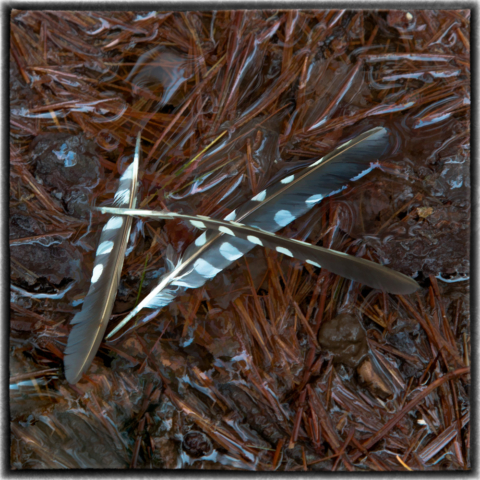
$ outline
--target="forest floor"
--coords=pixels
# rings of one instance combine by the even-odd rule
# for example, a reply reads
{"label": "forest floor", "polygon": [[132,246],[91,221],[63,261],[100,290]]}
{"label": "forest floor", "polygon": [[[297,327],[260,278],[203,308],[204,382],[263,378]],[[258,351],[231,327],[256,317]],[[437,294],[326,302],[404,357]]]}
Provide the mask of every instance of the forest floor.
{"label": "forest floor", "polygon": [[[10,23],[10,404],[12,469],[136,468],[283,471],[349,471],[464,470],[470,468],[470,300],[470,11],[381,11],[307,10],[188,12],[13,11]],[[97,243],[105,218],[90,207],[110,204],[121,174],[132,159],[137,131],[142,130],[140,206],[221,218],[282,177],[314,162],[349,138],[377,125],[389,128],[393,145],[378,167],[340,193],[326,199],[278,234],[364,257],[414,277],[422,287],[416,295],[388,295],[258,246],[198,290],[187,290],[170,305],[115,340],[103,342],[91,368],[75,386],[66,383],[62,359],[72,320],[88,290]],[[179,257],[199,231],[181,222],[135,220],[111,321],[114,326],[157,284],[166,267],[167,247]]]}

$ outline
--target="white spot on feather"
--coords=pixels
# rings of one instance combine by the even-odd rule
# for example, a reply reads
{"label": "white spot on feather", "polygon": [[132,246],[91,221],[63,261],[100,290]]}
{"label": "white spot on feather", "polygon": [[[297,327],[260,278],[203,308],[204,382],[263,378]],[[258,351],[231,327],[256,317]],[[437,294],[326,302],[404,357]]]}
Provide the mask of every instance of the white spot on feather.
{"label": "white spot on feather", "polygon": [[239,258],[243,255],[238,249],[229,243],[228,242],[224,242],[221,246],[219,250],[223,257],[231,261],[237,260]]}
{"label": "white spot on feather", "polygon": [[216,274],[220,272],[222,270],[215,267],[208,262],[201,258],[198,258],[194,264],[194,267],[195,271],[205,278],[213,278]]}
{"label": "white spot on feather", "polygon": [[324,158],[322,156],[322,158],[313,163],[308,167],[310,168],[316,166],[323,162]]}
{"label": "white spot on feather", "polygon": [[112,251],[114,244],[112,241],[103,241],[99,246],[96,252],[96,254],[97,256],[109,253]]}
{"label": "white spot on feather", "polygon": [[281,180],[280,183],[285,184],[291,183],[294,180],[295,176],[293,175],[291,175]]}
{"label": "white spot on feather", "polygon": [[128,180],[132,178],[133,176],[133,164],[134,163],[130,164],[121,177],[121,180]]}
{"label": "white spot on feather", "polygon": [[255,244],[262,246],[264,246],[263,245],[262,241],[258,238],[254,236],[248,235],[247,238],[248,241]]}
{"label": "white spot on feather", "polygon": [[205,229],[206,227],[204,223],[200,221],[196,220],[190,220],[190,223],[195,227],[201,229]]}
{"label": "white spot on feather", "polygon": [[250,200],[254,201],[263,201],[266,197],[266,190],[263,190],[263,191],[259,193]]}
{"label": "white spot on feather", "polygon": [[224,216],[224,220],[229,221],[234,221],[236,218],[236,212],[234,209],[232,212],[225,217]]}
{"label": "white spot on feather", "polygon": [[235,236],[234,232],[229,228],[228,227],[220,226],[219,229],[220,232],[233,236]]}
{"label": "white spot on feather", "polygon": [[129,202],[130,196],[130,190],[128,189],[123,189],[125,190],[117,191],[114,197],[114,201],[117,202],[125,203]]}
{"label": "white spot on feather", "polygon": [[116,216],[109,219],[103,230],[112,230],[120,228],[123,224],[123,218],[121,217]]}
{"label": "white spot on feather", "polygon": [[296,218],[289,211],[285,210],[280,210],[275,214],[274,219],[275,222],[282,227],[287,225],[292,222]]}
{"label": "white spot on feather", "polygon": [[102,264],[96,265],[92,273],[91,283],[96,283],[100,277],[103,271],[103,267],[104,268]]}
{"label": "white spot on feather", "polygon": [[311,265],[315,266],[319,268],[321,268],[321,264],[320,266],[318,263],[307,259],[306,262],[307,263]]}
{"label": "white spot on feather", "polygon": [[322,200],[323,199],[323,195],[319,194],[317,194],[308,198],[305,202],[305,203],[310,204],[315,204]]}
{"label": "white spot on feather", "polygon": [[290,250],[287,249],[283,247],[278,247],[277,245],[276,250],[278,252],[284,254],[288,256],[293,257],[293,255]]}
{"label": "white spot on feather", "polygon": [[198,247],[203,246],[206,242],[206,232],[202,233],[195,241],[195,245]]}

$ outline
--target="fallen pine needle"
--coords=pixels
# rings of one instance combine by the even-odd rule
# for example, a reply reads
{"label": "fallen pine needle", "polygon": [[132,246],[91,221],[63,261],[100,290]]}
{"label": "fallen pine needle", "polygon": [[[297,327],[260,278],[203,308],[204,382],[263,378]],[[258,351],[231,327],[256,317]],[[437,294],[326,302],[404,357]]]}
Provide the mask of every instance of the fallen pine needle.
{"label": "fallen pine needle", "polygon": [[397,455],[396,456],[396,457],[400,464],[404,467],[409,471],[414,471],[406,464],[405,464],[403,460]]}

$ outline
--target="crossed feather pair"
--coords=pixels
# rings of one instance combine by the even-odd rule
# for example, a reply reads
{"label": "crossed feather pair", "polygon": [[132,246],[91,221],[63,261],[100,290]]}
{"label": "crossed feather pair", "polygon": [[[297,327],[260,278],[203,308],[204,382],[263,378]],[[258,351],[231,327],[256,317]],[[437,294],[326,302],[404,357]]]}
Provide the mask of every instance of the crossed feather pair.
{"label": "crossed feather pair", "polygon": [[100,207],[100,212],[113,214],[103,229],[92,275],[92,282],[81,312],[75,315],[65,354],[66,379],[71,383],[76,383],[92,362],[102,340],[114,303],[133,216],[186,220],[197,228],[206,229],[187,249],[176,265],[163,276],[158,286],[133,309],[107,337],[111,337],[143,308],[163,308],[188,288],[198,288],[258,244],[352,280],[395,294],[407,294],[419,289],[418,284],[411,278],[370,261],[303,242],[278,236],[274,233],[307,212],[324,198],[335,194],[346,188],[349,182],[357,180],[371,171],[389,145],[389,135],[385,128],[379,127],[368,131],[345,143],[304,170],[284,178],[276,184],[264,190],[222,220],[174,213],[135,209],[136,184],[140,149],[140,135],[138,136],[134,161],[121,178],[114,202],[116,208]]}

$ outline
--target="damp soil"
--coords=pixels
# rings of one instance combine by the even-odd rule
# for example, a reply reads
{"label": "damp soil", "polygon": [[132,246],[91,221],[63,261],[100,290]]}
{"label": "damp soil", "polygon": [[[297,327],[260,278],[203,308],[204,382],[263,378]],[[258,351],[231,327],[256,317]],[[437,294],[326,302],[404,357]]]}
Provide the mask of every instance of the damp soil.
{"label": "damp soil", "polygon": [[[470,11],[279,10],[179,12],[13,11],[10,20],[10,362],[11,469],[193,469],[271,471],[449,471],[470,469],[470,108]],[[267,186],[321,158],[345,140],[374,126],[385,126],[391,132],[391,148],[370,173],[322,202],[278,234],[367,258],[415,278],[421,287],[417,294],[396,297],[349,281],[328,272],[257,247],[197,290],[187,290],[159,312],[141,311],[138,326],[114,341],[104,341],[90,369],[75,386],[64,378],[63,355],[74,314],[80,311],[89,286],[99,235],[106,218],[91,207],[112,204],[119,177],[132,160],[137,132],[142,129],[140,206],[222,218]],[[112,327],[148,293],[200,232],[185,223],[135,219],[111,320]]]}

